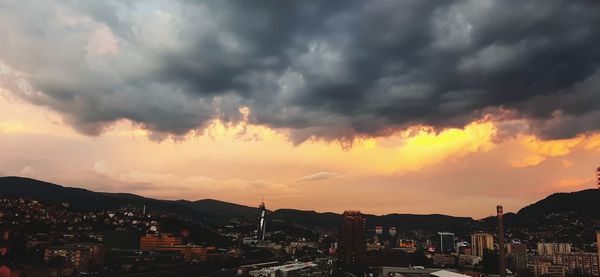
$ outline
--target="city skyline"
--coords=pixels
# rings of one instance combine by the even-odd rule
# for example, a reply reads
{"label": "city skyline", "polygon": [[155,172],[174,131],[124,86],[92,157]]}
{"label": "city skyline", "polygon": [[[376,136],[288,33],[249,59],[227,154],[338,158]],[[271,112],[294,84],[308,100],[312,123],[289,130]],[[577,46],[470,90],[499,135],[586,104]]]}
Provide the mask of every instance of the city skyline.
{"label": "city skyline", "polygon": [[[596,188],[595,170],[600,164],[599,51],[590,46],[598,44],[598,7],[580,2],[562,2],[550,5],[535,0],[516,8],[501,2],[458,1],[445,3],[394,2],[317,4],[239,5],[233,2],[213,3],[208,2],[82,3],[47,2],[46,6],[20,0],[0,4],[0,62],[0,176],[22,176],[95,191],[126,192],[161,199],[215,199],[254,207],[264,197],[269,209],[288,208],[338,213],[354,208],[366,214],[410,213],[419,214],[437,213],[478,218],[494,215],[493,205],[499,204],[512,212],[554,193]],[[522,29],[514,30],[513,22],[522,23]],[[528,10],[540,11],[533,18]]]}

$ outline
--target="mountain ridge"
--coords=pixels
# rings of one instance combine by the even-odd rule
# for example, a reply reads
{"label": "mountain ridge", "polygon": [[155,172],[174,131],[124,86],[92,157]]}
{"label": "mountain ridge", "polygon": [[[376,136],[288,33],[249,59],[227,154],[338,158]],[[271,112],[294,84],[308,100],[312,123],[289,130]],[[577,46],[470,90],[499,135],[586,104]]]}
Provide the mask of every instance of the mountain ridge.
{"label": "mountain ridge", "polygon": [[[86,209],[106,209],[117,208],[127,205],[144,205],[154,209],[191,217],[206,222],[217,222],[238,217],[250,218],[257,216],[257,208],[213,199],[202,199],[194,201],[184,200],[163,200],[145,197],[129,193],[95,192],[87,189],[68,187],[35,179],[13,176],[0,177],[0,194],[24,197],[57,204],[68,202],[76,207]],[[555,193],[522,208],[515,213],[509,212],[505,214],[505,221],[514,225],[531,224],[542,221],[547,214],[573,213],[576,217],[591,218],[600,218],[593,207],[599,192],[593,189],[589,189],[576,192]],[[424,214],[391,213],[384,215],[365,214],[369,227],[378,226],[397,226],[399,232],[408,231],[415,229],[446,230],[464,230],[480,228],[490,228],[494,226],[496,217],[492,216],[480,219],[447,215],[436,213]],[[319,212],[311,210],[300,210],[288,208],[283,208],[272,211],[268,211],[270,220],[288,222],[308,228],[324,227],[329,228],[335,228],[341,220],[341,214],[333,212]]]}

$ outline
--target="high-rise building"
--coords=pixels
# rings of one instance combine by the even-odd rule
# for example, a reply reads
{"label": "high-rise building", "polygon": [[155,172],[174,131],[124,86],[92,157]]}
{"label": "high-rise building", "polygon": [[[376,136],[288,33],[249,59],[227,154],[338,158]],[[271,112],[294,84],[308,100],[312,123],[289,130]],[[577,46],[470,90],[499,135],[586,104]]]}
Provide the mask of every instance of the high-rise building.
{"label": "high-rise building", "polygon": [[480,257],[483,257],[483,252],[484,254],[485,249],[492,250],[494,249],[494,242],[493,235],[486,233],[476,233],[471,236],[471,245],[472,255]]}
{"label": "high-rise building", "polygon": [[265,205],[263,200],[259,206],[259,216],[258,221],[257,238],[258,242],[264,241],[266,232],[266,210]]}
{"label": "high-rise building", "polygon": [[537,243],[537,254],[543,256],[551,256],[555,254],[571,253],[571,245],[568,243]]}
{"label": "high-rise building", "polygon": [[439,232],[438,235],[437,242],[437,246],[436,248],[438,252],[443,253],[454,253],[455,251],[455,241],[454,233],[446,232]]}
{"label": "high-rise building", "polygon": [[[596,171],[596,178],[598,190],[598,199],[600,202],[600,167],[598,167]],[[600,263],[600,230],[597,230],[596,237],[597,235],[597,243],[598,253],[599,265]],[[598,212],[600,215],[600,205],[598,205]]]}
{"label": "high-rise building", "polygon": [[[597,237],[597,241],[598,253],[599,265],[600,263],[600,231],[597,231],[596,235]],[[600,174],[600,168],[598,168],[599,172],[599,173]],[[599,175],[599,178],[600,176],[600,175]],[[599,181],[600,183],[600,180]]]}
{"label": "high-rise building", "polygon": [[343,222],[341,227],[338,248],[338,258],[341,263],[346,264],[359,264],[363,263],[366,250],[366,218],[358,211],[345,211],[343,214]]}
{"label": "high-rise building", "polygon": [[509,259],[509,266],[513,271],[517,269],[522,269],[526,268],[527,264],[527,245],[519,243],[508,243],[507,246],[507,252]]}
{"label": "high-rise building", "polygon": [[501,277],[506,277],[506,261],[505,246],[504,229],[503,212],[503,208],[501,205],[497,205],[498,232],[498,245],[499,269],[499,273]]}

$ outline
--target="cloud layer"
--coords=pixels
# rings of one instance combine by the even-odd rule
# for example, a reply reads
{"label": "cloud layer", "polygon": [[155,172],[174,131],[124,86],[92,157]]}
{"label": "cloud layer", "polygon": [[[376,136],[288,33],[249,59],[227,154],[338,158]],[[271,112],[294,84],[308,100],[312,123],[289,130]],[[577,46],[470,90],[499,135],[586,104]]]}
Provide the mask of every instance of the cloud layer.
{"label": "cloud layer", "polygon": [[97,1],[49,2],[41,6],[37,1],[0,2],[0,85],[32,103],[48,107],[61,113],[69,124],[82,133],[98,135],[115,122],[125,119],[138,123],[158,137],[170,134],[179,135],[206,127],[214,119],[235,123],[245,120],[253,124],[289,129],[295,143],[311,138],[350,141],[357,136],[380,136],[412,125],[428,125],[437,128],[462,127],[491,113],[500,120],[524,119],[526,131],[544,138],[566,138],[600,129],[600,48],[594,46],[600,45],[600,6],[584,1],[336,1],[271,1],[261,2],[213,1],[125,2]]}

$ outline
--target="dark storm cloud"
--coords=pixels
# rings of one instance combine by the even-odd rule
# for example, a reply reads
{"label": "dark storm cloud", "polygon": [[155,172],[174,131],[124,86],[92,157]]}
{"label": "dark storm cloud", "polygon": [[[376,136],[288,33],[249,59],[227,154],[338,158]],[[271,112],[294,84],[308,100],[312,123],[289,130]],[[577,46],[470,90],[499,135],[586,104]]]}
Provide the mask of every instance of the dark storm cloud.
{"label": "dark storm cloud", "polygon": [[158,134],[183,134],[190,130],[201,128],[212,118],[236,123],[244,117],[237,109],[246,106],[250,108],[250,122],[277,128],[289,128],[296,143],[311,138],[348,140],[358,135],[384,135],[392,130],[415,124],[425,124],[440,128],[464,125],[490,112],[509,111],[516,117],[527,119],[531,131],[545,138],[562,138],[600,129],[600,30],[600,7],[591,1],[275,1],[106,2],[74,1],[67,5],[61,2],[42,7],[24,2],[0,4],[0,36],[6,43],[0,51],[0,59],[22,79],[11,87],[29,101],[60,111],[80,132],[99,134],[106,125],[121,119],[130,119]]}

